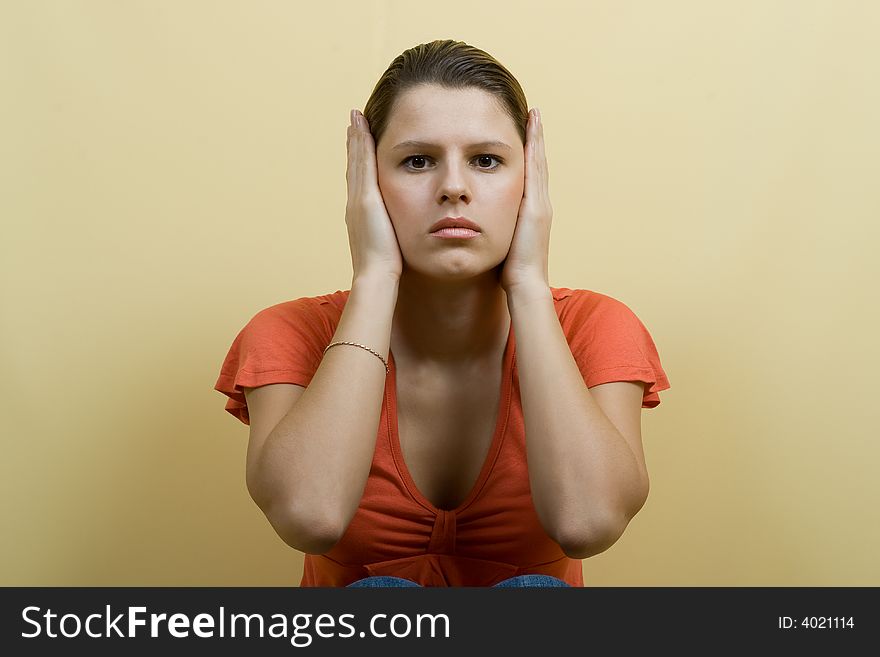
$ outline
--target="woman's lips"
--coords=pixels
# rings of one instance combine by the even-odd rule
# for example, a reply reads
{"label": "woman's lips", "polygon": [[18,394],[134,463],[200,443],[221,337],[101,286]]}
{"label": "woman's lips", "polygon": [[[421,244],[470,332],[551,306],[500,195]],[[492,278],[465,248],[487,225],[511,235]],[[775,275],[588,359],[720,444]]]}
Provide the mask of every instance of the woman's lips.
{"label": "woman's lips", "polygon": [[429,234],[438,237],[448,239],[470,239],[478,236],[481,234],[477,231],[462,227],[449,227],[440,229]]}

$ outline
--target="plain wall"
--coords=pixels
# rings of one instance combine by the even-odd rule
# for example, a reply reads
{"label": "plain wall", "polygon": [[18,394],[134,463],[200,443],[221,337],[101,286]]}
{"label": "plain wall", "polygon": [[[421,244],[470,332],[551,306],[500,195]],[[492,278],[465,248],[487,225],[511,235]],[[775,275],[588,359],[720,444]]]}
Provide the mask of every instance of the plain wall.
{"label": "plain wall", "polygon": [[512,71],[543,118],[554,212],[550,259],[551,285],[595,290],[625,302],[648,326],[672,385],[657,408],[643,411],[643,437],[652,486],[649,500],[616,545],[583,563],[586,586],[880,586],[878,405],[872,400],[878,363],[878,155],[880,151],[880,5],[869,1],[603,2],[166,2],[103,1],[7,2],[0,5],[0,222],[0,395],[3,417],[1,585],[299,585],[303,557],[280,540],[246,491],[244,473],[248,429],[223,410],[226,398],[212,388],[234,336],[258,310],[278,302],[350,288],[351,264],[344,221],[346,136],[350,108],[361,108],[392,58],[417,43],[451,37],[487,50]]}

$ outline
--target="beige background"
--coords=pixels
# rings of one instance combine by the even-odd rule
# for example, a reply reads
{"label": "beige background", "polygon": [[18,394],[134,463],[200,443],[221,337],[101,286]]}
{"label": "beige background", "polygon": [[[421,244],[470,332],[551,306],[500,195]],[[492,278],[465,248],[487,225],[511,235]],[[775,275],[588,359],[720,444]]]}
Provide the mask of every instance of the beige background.
{"label": "beige background", "polygon": [[262,307],[350,287],[351,267],[344,221],[346,128],[351,107],[361,108],[385,67],[405,48],[438,38],[460,39],[489,51],[512,71],[544,118],[554,211],[550,284],[596,290],[629,304],[653,335],[672,386],[656,409],[643,411],[643,433],[652,486],[649,501],[614,547],[583,563],[586,586],[880,585],[875,374],[878,368],[878,155],[880,151],[880,4],[854,1],[620,2],[376,2],[40,1],[0,5],[0,221],[0,400],[3,412],[1,585],[299,585],[303,556],[281,542],[247,494],[243,478],[248,429],[223,410],[226,398],[211,388],[235,333]]}

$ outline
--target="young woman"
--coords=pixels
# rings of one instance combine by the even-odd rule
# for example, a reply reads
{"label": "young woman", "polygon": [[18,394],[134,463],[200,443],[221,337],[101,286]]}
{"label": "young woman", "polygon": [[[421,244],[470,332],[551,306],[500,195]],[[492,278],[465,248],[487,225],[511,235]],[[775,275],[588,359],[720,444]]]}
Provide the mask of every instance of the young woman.
{"label": "young woman", "polygon": [[548,257],[552,211],[540,113],[528,107],[518,81],[492,56],[460,41],[435,41],[406,50],[389,65],[361,113],[352,110],[348,139],[346,222],[353,266],[351,290],[279,303],[257,313],[234,339],[214,388],[230,397],[225,409],[250,427],[246,477],[248,490],[282,540],[306,554],[302,586],[583,586],[581,560],[611,547],[644,503],[650,486],[641,442],[640,411],[660,404],[658,392],[670,387],[649,332],[625,304],[598,292],[549,285]]}

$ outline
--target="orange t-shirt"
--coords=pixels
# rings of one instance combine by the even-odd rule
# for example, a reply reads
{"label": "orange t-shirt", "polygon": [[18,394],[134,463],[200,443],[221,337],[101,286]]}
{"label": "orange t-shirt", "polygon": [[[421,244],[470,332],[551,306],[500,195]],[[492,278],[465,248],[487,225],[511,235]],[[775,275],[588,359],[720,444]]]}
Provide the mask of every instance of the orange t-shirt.
{"label": "orange t-shirt", "polygon": [[[325,555],[306,554],[301,586],[344,586],[367,576],[386,575],[408,578],[424,586],[488,586],[520,574],[546,574],[562,579],[572,586],[583,587],[582,560],[569,558],[544,530],[532,503],[526,459],[525,427],[517,374],[514,331],[512,323],[504,353],[500,408],[490,449],[476,482],[466,499],[453,511],[435,508],[418,490],[404,462],[397,431],[396,374],[393,353],[389,353],[390,374],[386,377],[384,398],[372,465],[360,505],[341,540]],[[337,291],[331,294],[301,298],[273,305],[258,312],[237,335],[225,359],[214,388],[229,397],[224,409],[247,425],[250,420],[242,388],[277,383],[291,383],[308,386],[334,333],[350,291]],[[550,288],[561,327],[587,387],[615,381],[638,381],[646,383],[642,408],[654,408],[660,403],[658,392],[670,387],[652,338],[637,316],[622,302],[600,293],[582,289]]]}

